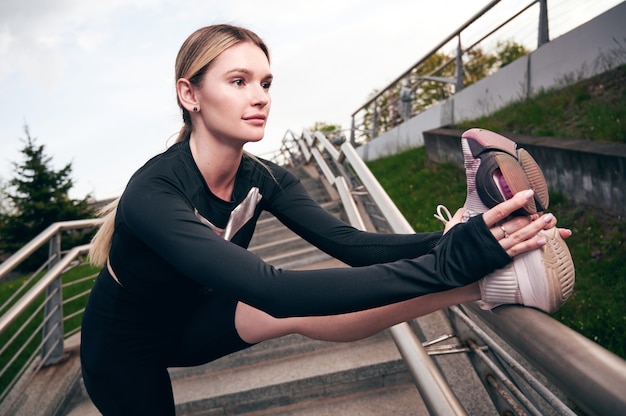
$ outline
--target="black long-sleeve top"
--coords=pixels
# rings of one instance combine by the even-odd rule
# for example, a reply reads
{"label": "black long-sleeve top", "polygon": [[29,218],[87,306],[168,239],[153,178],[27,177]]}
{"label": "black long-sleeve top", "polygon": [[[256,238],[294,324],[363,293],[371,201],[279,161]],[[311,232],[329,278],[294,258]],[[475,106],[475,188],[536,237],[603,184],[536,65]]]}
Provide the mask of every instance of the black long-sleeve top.
{"label": "black long-sleeve top", "polygon": [[[284,168],[266,161],[264,166],[247,156],[243,157],[236,178],[232,201],[223,201],[211,193],[192,157],[188,140],[174,145],[148,162],[134,174],[120,200],[110,254],[110,262],[127,295],[137,300],[173,309],[184,304],[198,292],[205,290],[226,291],[235,298],[278,317],[335,314],[370,308],[468,284],[512,261],[492,235],[480,216],[458,225],[444,235],[440,232],[400,235],[363,232],[347,225],[320,207],[307,193],[297,178]],[[276,269],[246,249],[252,237],[257,219],[263,210],[269,211],[294,232],[332,256],[354,267],[318,270],[296,271]],[[248,221],[241,226],[233,225],[233,219],[243,218]]]}

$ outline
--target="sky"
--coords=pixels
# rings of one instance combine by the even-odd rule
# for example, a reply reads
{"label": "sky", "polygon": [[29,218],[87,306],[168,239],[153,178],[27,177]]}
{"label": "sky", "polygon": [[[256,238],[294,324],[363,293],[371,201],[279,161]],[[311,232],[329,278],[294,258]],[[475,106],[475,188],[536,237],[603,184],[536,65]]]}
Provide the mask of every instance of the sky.
{"label": "sky", "polygon": [[[174,88],[174,61],[181,43],[196,29],[210,24],[227,23],[243,26],[257,32],[269,46],[274,80],[272,87],[272,108],[263,142],[247,145],[246,150],[261,156],[279,148],[283,137],[288,130],[298,133],[319,121],[349,128],[351,114],[364,103],[374,90],[383,88],[405,71],[490,2],[486,0],[448,0],[426,1],[394,0],[263,0],[118,0],[96,1],[74,0],[0,0],[0,185],[14,177],[14,163],[21,162],[25,126],[51,159],[52,168],[59,169],[71,162],[74,185],[69,195],[80,200],[89,194],[94,200],[120,196],[131,174],[151,157],[163,151],[172,144],[181,124]],[[616,0],[548,0],[552,39],[620,3]],[[522,43],[530,36],[536,42],[535,30],[531,23],[511,30],[511,37],[519,36]],[[526,5],[530,1],[504,0],[497,6],[510,11]]]}

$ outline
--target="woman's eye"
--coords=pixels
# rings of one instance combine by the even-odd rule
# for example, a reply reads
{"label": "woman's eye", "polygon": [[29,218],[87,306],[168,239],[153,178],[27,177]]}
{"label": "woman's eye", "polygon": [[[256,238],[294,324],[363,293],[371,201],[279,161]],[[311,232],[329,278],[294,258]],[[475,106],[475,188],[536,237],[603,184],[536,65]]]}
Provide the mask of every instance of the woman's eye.
{"label": "woman's eye", "polygon": [[245,81],[243,79],[239,78],[240,79],[236,79],[232,81],[232,83],[238,86],[240,86],[244,85]]}
{"label": "woman's eye", "polygon": [[271,85],[271,82],[264,82],[262,83],[261,84],[262,88],[266,89],[270,89]]}

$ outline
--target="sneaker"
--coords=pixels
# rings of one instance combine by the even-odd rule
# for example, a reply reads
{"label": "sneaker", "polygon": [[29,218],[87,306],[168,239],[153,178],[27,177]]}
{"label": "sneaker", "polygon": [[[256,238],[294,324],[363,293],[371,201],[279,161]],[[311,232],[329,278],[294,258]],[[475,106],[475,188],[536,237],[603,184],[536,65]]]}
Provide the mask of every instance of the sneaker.
{"label": "sneaker", "polygon": [[530,201],[514,215],[530,215],[547,210],[549,203],[549,196],[546,181],[539,166],[529,153],[524,149],[518,149],[516,143],[503,136],[484,129],[470,129],[463,134],[461,140],[467,179],[467,199],[465,204],[466,218],[479,214],[510,198],[516,193],[523,190],[530,189],[534,190],[534,198]]}
{"label": "sneaker", "polygon": [[[465,132],[461,137],[467,180],[467,198],[465,204],[465,221],[471,217],[482,213],[513,196],[517,192],[527,189],[533,189],[535,197],[513,215],[530,215],[542,212],[549,206],[549,200],[547,184],[539,166],[526,150],[518,148],[514,141],[493,132],[482,129],[472,129]],[[515,257],[514,261],[507,267],[495,271],[479,281],[482,301],[481,307],[488,310],[503,304],[519,304],[540,309],[548,313],[557,311],[572,294],[575,277],[574,265],[568,247],[556,228],[540,231],[548,243],[542,247]]]}
{"label": "sneaker", "polygon": [[495,271],[479,281],[479,285],[481,293],[481,308],[488,310],[504,304],[519,304],[539,309],[547,313],[552,313],[558,310],[573,293],[575,272],[573,262],[566,243],[560,236],[556,227],[541,231],[547,241],[546,245],[538,249],[516,256],[513,262],[505,268]]}
{"label": "sneaker", "polygon": [[[571,295],[573,291],[575,271],[570,253],[564,240],[560,236],[556,227],[540,232],[546,239],[546,245],[535,250],[516,256],[513,262],[504,268],[494,271],[478,282],[481,293],[480,307],[485,310],[490,310],[498,306],[506,304],[518,304],[539,309],[551,314],[559,309]],[[445,224],[451,220],[452,216],[448,209],[443,205],[439,205],[434,216]]]}

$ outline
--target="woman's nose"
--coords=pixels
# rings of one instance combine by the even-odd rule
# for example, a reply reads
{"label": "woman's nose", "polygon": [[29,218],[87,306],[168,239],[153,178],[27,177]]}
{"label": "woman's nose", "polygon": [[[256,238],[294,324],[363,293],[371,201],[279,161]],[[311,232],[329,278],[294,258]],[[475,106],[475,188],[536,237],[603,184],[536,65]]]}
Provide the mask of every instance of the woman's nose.
{"label": "woman's nose", "polygon": [[263,86],[259,86],[254,88],[253,89],[251,95],[251,100],[253,105],[267,105],[270,101],[269,93],[267,89],[262,87]]}

